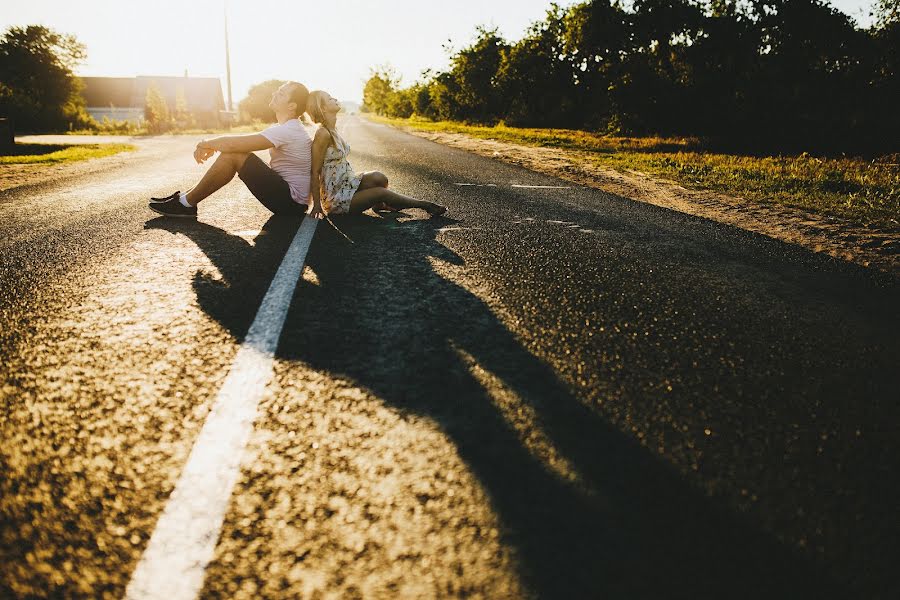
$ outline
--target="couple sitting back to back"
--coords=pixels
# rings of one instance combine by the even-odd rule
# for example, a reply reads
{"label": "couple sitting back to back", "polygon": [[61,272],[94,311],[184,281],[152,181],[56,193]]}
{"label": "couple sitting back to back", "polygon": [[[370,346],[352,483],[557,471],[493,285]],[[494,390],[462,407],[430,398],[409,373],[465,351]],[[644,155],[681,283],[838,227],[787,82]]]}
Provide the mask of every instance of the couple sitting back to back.
{"label": "couple sitting back to back", "polygon": [[[231,181],[236,173],[259,201],[275,214],[306,215],[321,218],[328,214],[357,213],[372,208],[399,210],[419,207],[433,216],[445,213],[445,207],[434,203],[405,196],[387,189],[389,179],[378,171],[355,174],[347,159],[350,147],[335,130],[336,116],[340,109],[339,102],[324,91],[309,92],[304,85],[296,82],[286,82],[275,91],[269,104],[275,114],[277,123],[256,134],[222,136],[199,142],[194,151],[194,159],[201,164],[218,152],[219,156],[196,185],[186,192],[176,192],[163,198],[151,198],[150,209],[167,216],[196,218],[198,203]],[[253,152],[269,149],[270,160],[268,165]],[[307,123],[300,121],[307,114]]]}

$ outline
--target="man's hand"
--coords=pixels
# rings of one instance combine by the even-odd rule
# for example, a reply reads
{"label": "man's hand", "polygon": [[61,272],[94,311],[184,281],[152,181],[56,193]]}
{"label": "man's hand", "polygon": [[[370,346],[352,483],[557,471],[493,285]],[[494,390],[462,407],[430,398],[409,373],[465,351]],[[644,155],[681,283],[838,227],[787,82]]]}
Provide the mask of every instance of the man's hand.
{"label": "man's hand", "polygon": [[325,218],[326,214],[322,205],[321,202],[314,201],[310,206],[307,214],[311,217],[316,219],[320,219]]}
{"label": "man's hand", "polygon": [[215,154],[215,150],[210,149],[201,147],[199,142],[194,151],[193,155],[195,160],[198,164],[202,164],[204,162],[213,155]]}

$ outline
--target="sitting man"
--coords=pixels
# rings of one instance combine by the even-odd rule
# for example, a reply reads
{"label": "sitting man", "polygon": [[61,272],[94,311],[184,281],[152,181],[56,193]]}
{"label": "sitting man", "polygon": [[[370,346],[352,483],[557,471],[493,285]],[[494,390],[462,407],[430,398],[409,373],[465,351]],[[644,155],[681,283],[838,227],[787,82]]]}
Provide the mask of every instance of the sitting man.
{"label": "sitting man", "polygon": [[[197,203],[231,181],[236,173],[257,199],[275,214],[305,215],[310,187],[312,137],[307,127],[298,120],[305,110],[309,93],[305,86],[296,82],[287,82],[275,91],[269,105],[275,113],[277,124],[255,134],[222,136],[198,142],[193,156],[198,163],[203,163],[217,151],[221,153],[199,182],[186,193],[177,192],[164,198],[152,198],[149,208],[165,216],[197,218]],[[266,164],[252,152],[270,149],[270,165]]]}

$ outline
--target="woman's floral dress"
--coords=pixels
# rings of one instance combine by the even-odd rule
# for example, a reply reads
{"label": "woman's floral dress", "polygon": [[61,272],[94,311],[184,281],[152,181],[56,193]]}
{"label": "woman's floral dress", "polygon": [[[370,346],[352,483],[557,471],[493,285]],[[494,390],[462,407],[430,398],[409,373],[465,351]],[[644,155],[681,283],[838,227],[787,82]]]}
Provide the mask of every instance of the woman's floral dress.
{"label": "woman's floral dress", "polygon": [[332,131],[333,143],[326,149],[322,171],[322,192],[323,204],[327,214],[345,214],[349,212],[350,203],[360,184],[360,177],[356,175],[347,159],[350,149],[349,144],[338,135]]}

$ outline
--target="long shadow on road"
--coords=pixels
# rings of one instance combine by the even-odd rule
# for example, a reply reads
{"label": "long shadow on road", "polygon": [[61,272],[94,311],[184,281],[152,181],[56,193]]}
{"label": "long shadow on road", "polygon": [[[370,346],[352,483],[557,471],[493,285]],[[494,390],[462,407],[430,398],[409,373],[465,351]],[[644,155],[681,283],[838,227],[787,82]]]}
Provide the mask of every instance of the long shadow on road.
{"label": "long shadow on road", "polygon": [[[434,260],[458,265],[463,261],[435,239],[442,221],[362,217],[343,218],[337,225],[358,243],[352,245],[323,223],[306,259],[318,282],[300,282],[282,337],[279,356],[355,382],[397,409],[429,417],[441,427],[488,494],[502,528],[502,541],[516,551],[523,581],[541,598],[785,598],[842,596],[831,580],[747,519],[716,504],[651,453],[609,425],[565,387],[547,365],[527,351],[481,299],[436,271]],[[219,268],[223,281],[194,280],[200,305],[238,338],[244,335],[298,222],[272,218],[254,244],[205,224],[155,224],[191,237]],[[583,486],[562,478],[532,453],[498,407],[489,388],[473,374],[472,363],[491,374],[534,411],[544,434],[580,475]]]}

